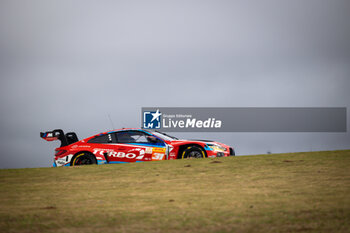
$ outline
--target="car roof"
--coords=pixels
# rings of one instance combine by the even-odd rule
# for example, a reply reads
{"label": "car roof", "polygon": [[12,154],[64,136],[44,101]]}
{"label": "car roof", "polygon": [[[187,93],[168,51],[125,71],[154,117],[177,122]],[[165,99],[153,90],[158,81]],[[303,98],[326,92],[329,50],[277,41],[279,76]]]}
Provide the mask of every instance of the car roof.
{"label": "car roof", "polygon": [[117,129],[104,132],[94,135],[95,136],[97,136],[110,133],[118,132],[123,131],[134,130],[148,132],[148,131],[141,128],[120,128],[122,129]]}

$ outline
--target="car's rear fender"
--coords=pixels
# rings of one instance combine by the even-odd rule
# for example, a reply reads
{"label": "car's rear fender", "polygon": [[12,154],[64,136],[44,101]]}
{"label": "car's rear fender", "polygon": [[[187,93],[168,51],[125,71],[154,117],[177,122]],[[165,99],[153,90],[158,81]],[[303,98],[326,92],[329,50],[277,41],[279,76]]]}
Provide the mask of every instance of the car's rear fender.
{"label": "car's rear fender", "polygon": [[87,153],[95,157],[95,158],[97,162],[97,164],[102,164],[106,163],[106,160],[104,155],[101,156],[101,155],[96,156],[95,154],[90,151],[86,150],[81,150],[83,151],[79,151],[75,153],[72,157],[70,161],[70,164],[72,164],[72,163],[76,157],[80,154],[85,153]]}

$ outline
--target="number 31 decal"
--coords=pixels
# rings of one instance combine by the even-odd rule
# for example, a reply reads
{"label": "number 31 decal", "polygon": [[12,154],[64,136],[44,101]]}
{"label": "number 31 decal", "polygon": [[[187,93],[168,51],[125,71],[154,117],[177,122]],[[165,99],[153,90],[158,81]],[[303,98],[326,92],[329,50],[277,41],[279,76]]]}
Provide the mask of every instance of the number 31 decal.
{"label": "number 31 decal", "polygon": [[152,156],[152,160],[163,160],[165,154],[158,153],[154,153]]}

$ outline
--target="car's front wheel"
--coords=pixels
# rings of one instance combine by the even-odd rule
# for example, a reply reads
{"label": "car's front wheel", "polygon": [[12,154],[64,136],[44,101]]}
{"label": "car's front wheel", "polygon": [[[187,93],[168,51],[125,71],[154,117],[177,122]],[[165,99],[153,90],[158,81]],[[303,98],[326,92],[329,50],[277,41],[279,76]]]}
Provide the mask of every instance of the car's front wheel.
{"label": "car's front wheel", "polygon": [[71,162],[71,166],[89,165],[93,164],[97,164],[97,161],[94,155],[91,154],[86,152],[81,152],[74,156]]}
{"label": "car's front wheel", "polygon": [[186,159],[193,158],[204,158],[206,157],[206,153],[205,152],[201,147],[197,146],[188,146],[182,153],[182,159],[188,158]]}

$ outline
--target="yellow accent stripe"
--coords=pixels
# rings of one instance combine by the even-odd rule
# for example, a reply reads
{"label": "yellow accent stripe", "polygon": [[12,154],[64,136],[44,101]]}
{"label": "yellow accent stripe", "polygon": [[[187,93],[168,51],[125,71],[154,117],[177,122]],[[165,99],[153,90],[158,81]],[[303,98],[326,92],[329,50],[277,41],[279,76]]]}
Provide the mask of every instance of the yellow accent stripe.
{"label": "yellow accent stripe", "polygon": [[184,159],[185,151],[185,149],[182,154],[182,159]]}
{"label": "yellow accent stripe", "polygon": [[76,159],[82,155],[85,155],[83,153],[78,155],[77,155],[73,161],[72,165],[74,166],[75,164]]}

